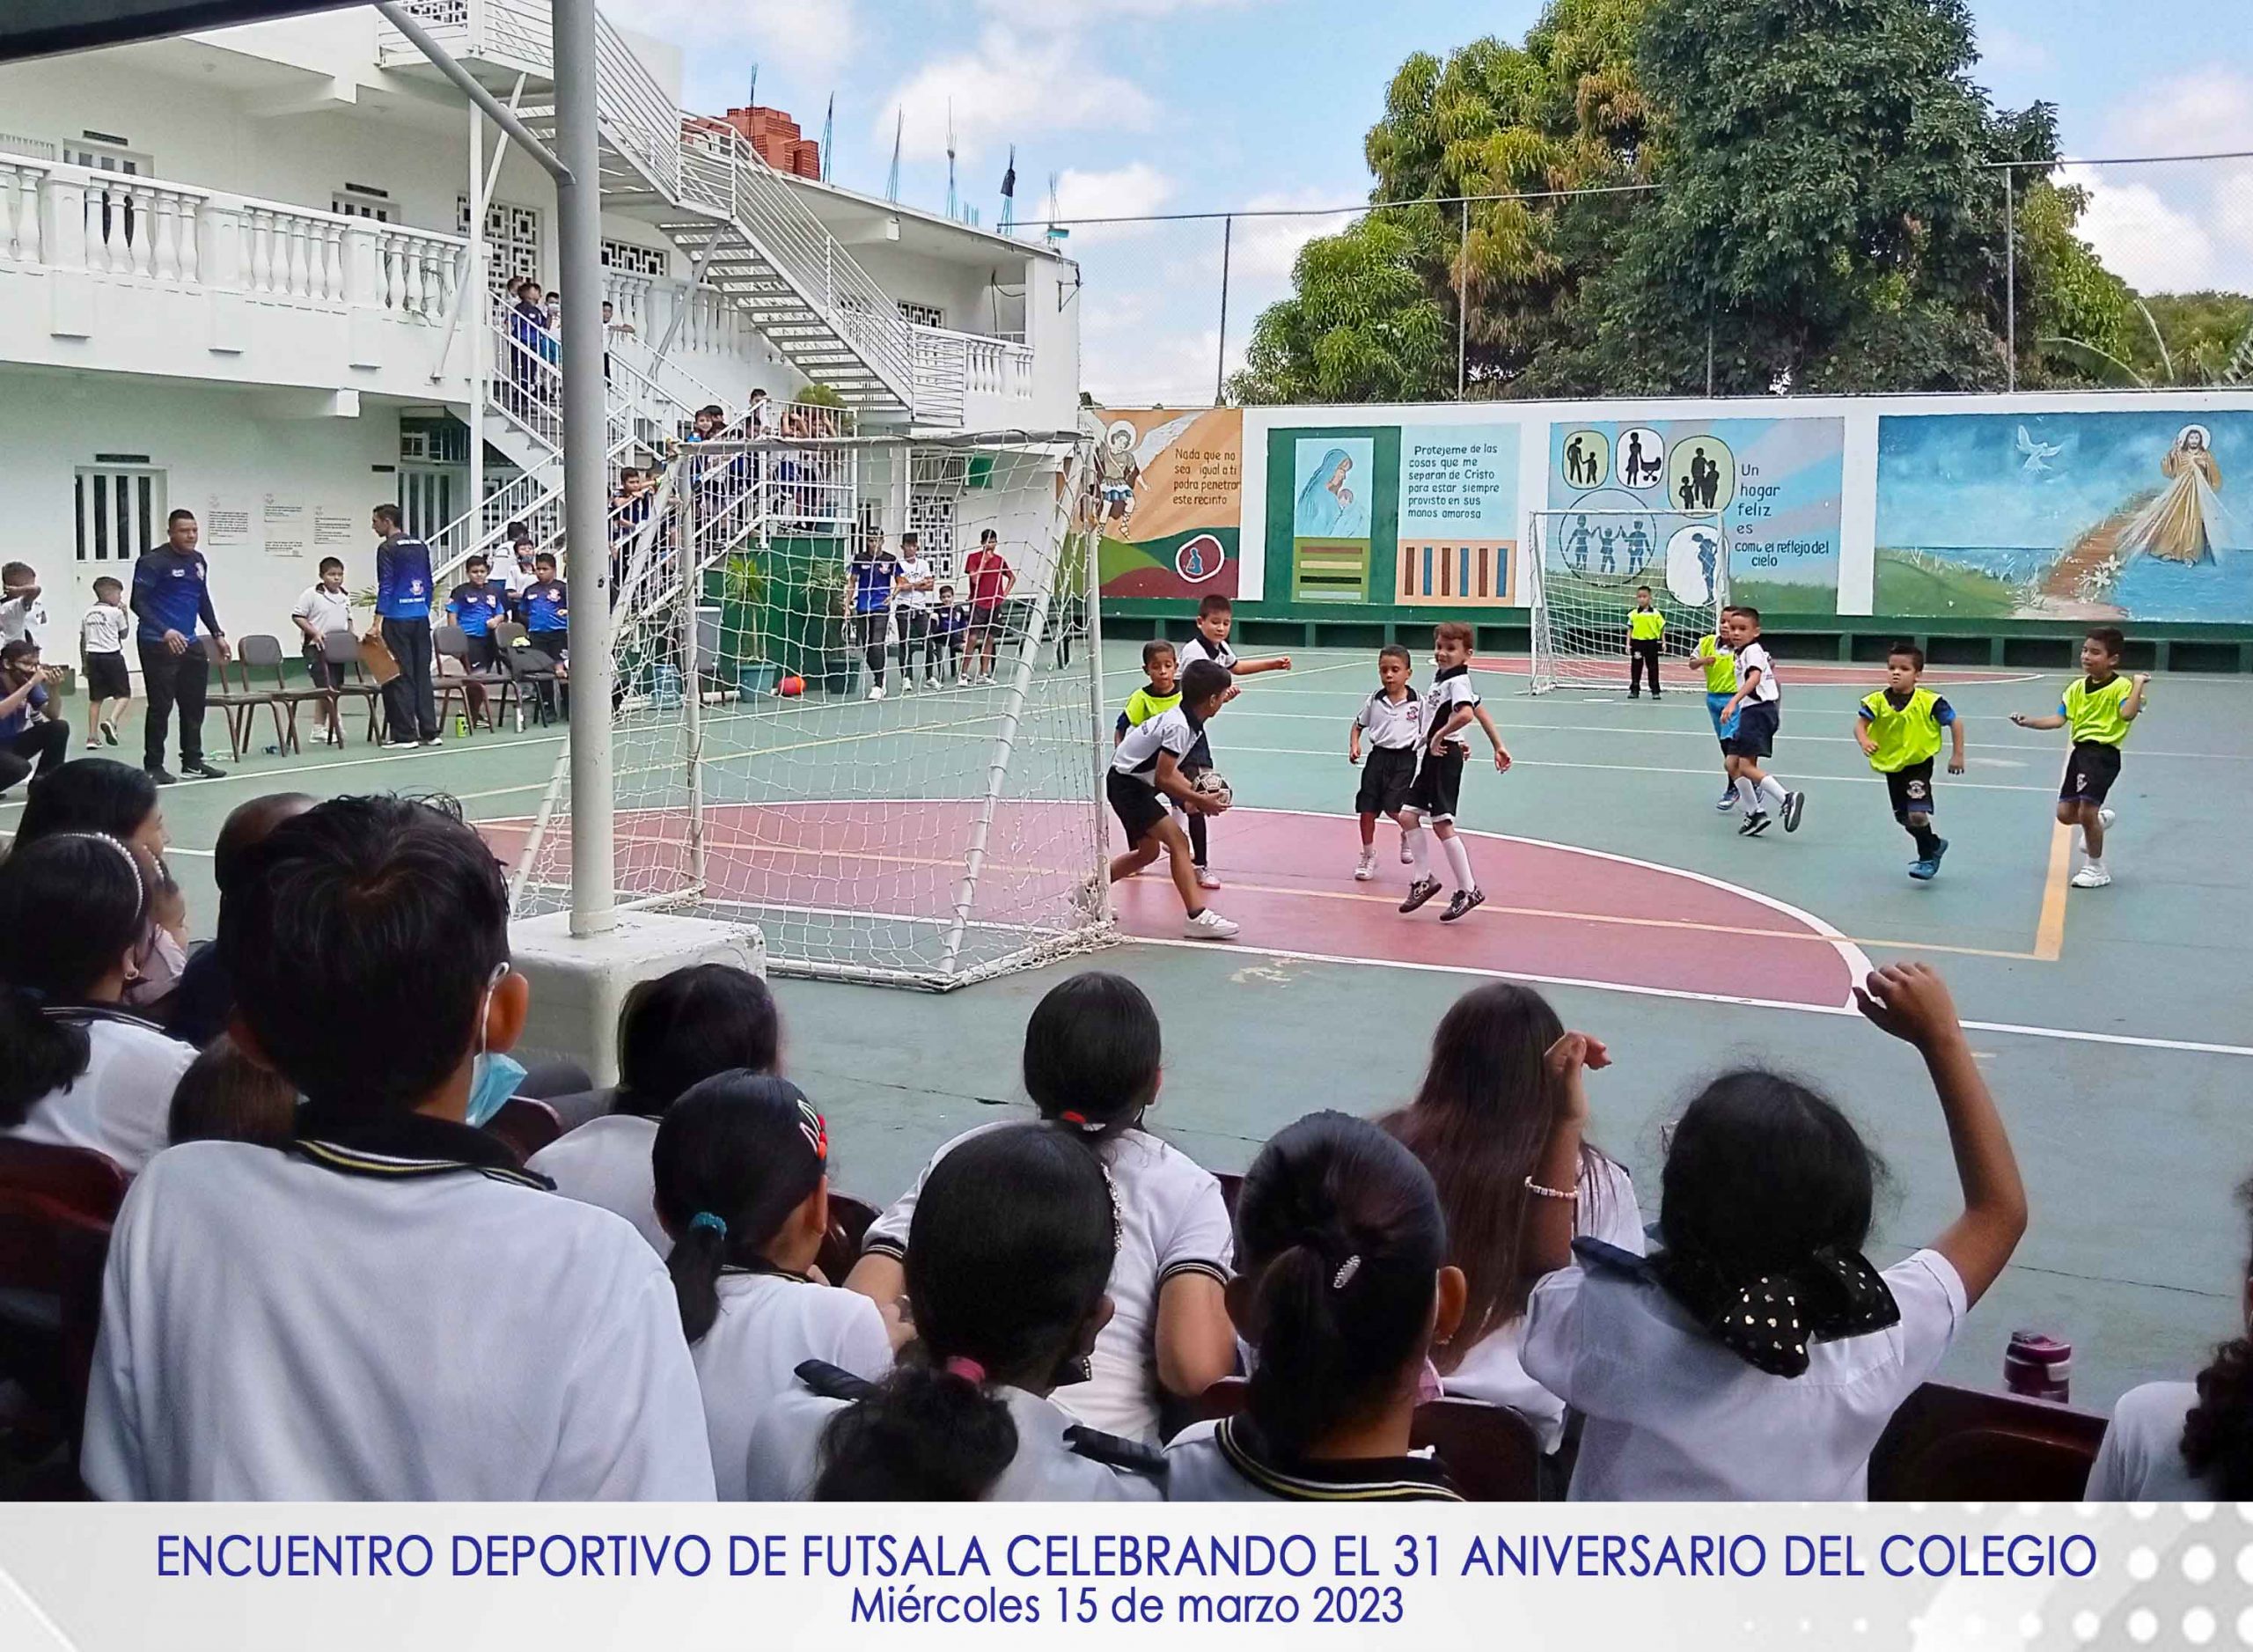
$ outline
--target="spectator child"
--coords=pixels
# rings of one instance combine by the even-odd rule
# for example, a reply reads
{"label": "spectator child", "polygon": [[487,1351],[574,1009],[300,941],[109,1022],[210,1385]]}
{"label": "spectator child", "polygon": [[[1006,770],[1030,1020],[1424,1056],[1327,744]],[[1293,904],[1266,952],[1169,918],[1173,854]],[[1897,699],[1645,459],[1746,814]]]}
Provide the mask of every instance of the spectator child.
{"label": "spectator child", "polygon": [[[1181,646],[1178,657],[1184,669],[1201,659],[1220,665],[1233,678],[1291,670],[1292,662],[1288,655],[1244,660],[1229,645],[1233,615],[1231,598],[1221,593],[1210,593],[1200,600],[1194,635]],[[1200,886],[1210,890],[1222,886],[1219,879],[1210,870],[1207,824],[1200,817],[1191,816],[1187,828]],[[1191,778],[1215,766],[1208,743],[1201,738],[1184,765]],[[1239,691],[1231,684],[1228,697],[1233,699]]]}
{"label": "spectator child", "polygon": [[[1449,1260],[1466,1279],[1466,1295],[1460,1330],[1434,1357],[1447,1392],[1516,1409],[1536,1428],[1545,1453],[1558,1450],[1565,1425],[1565,1404],[1527,1376],[1520,1362],[1526,1300],[1535,1275],[1527,1268],[1525,1214],[1534,1195],[1527,1190],[1556,1110],[1558,1075],[1550,1059],[1567,1032],[1549,1002],[1530,988],[1499,980],[1473,989],[1454,1002],[1434,1035],[1428,1065],[1413,1104],[1377,1121],[1420,1160],[1435,1179],[1446,1222]],[[1636,1256],[1645,1249],[1635,1193],[1626,1170],[1583,1142],[1576,1176],[1575,1237],[1593,1237]]]}
{"label": "spectator child", "polygon": [[938,666],[940,651],[943,649],[945,662],[941,673],[943,681],[965,682],[968,679],[963,654],[970,621],[970,612],[967,606],[957,602],[954,586],[943,583],[938,588],[938,605],[933,614],[932,664]]}
{"label": "spectator child", "polygon": [[[1185,1155],[1142,1127],[1161,1081],[1161,1035],[1157,1016],[1142,991],[1121,975],[1090,971],[1068,979],[1046,993],[1027,1023],[1023,1055],[1024,1084],[1042,1117],[1082,1139],[1103,1162],[1118,1200],[1118,1242],[1107,1288],[1113,1311],[1093,1346],[1090,1377],[1058,1402],[1074,1419],[1109,1434],[1155,1443],[1162,1393],[1192,1398],[1233,1369],[1234,1347],[1222,1295],[1230,1254],[1227,1214],[1216,1179]],[[1013,1127],[998,1123],[972,1129],[940,1148],[915,1186],[870,1227],[848,1284],[896,1312],[903,1279],[914,1273],[914,1236],[920,1202],[939,1167],[969,1142]]]}
{"label": "spectator child", "polygon": [[223,1034],[197,1054],[172,1090],[168,1116],[167,1139],[172,1143],[208,1140],[244,1142],[271,1148],[283,1148],[292,1136],[297,1101],[295,1089],[275,1072],[255,1064]]}
{"label": "spectator child", "polygon": [[26,562],[13,561],[0,564],[0,644],[26,638],[36,639],[36,628],[46,623],[46,613],[40,603],[41,589],[36,570]]}
{"label": "spectator child", "polygon": [[762,980],[740,969],[716,963],[683,967],[631,988],[621,1009],[617,1035],[620,1078],[609,1112],[569,1132],[533,1156],[526,1167],[552,1179],[562,1195],[612,1211],[632,1222],[661,1257],[672,1249],[673,1237],[658,1218],[654,1203],[651,1153],[663,1119],[679,1097],[708,1077],[734,1070],[772,1075],[779,1062],[779,1018],[774,1001]]}
{"label": "spectator child", "polygon": [[[216,945],[207,942],[195,946],[179,972],[177,985],[163,1006],[166,1029],[200,1049],[208,1049],[223,1038],[235,1009],[233,988]],[[215,841],[211,868],[222,909],[251,849],[285,820],[312,810],[319,800],[302,792],[265,794],[238,805],[226,818]]]}
{"label": "spectator child", "polygon": [[81,620],[82,663],[85,679],[89,718],[85,745],[91,749],[99,744],[119,745],[116,722],[129,711],[132,699],[131,681],[124,646],[132,620],[123,604],[123,586],[118,579],[105,575],[93,581],[94,603]]}
{"label": "spectator child", "polygon": [[2067,685],[2055,713],[2040,716],[2012,715],[2014,724],[2036,731],[2070,727],[2073,742],[2055,814],[2059,823],[2081,828],[2086,863],[2070,881],[2077,888],[2103,888],[2112,881],[2104,860],[2105,834],[2115,816],[2105,802],[2121,770],[2121,750],[2132,724],[2144,709],[2149,675],[2122,676],[2118,669],[2125,642],[2117,628],[2103,627],[2088,632],[2081,652],[2084,675]]}
{"label": "spectator child", "polygon": [[67,755],[70,725],[51,714],[50,674],[42,664],[39,642],[29,637],[21,637],[0,646],[0,793],[4,793],[35,771],[44,776],[62,765]]}
{"label": "spectator child", "polygon": [[1662,1173],[1659,1253],[1645,1260],[1573,1235],[1586,1098],[1580,1068],[1602,1063],[1602,1046],[1569,1033],[1557,1054],[1556,1114],[1532,1182],[1531,1267],[1555,1269],[1531,1291],[1522,1359],[1527,1373],[1587,1418],[1569,1494],[1575,1500],[1859,1500],[1867,1496],[1868,1456],[1894,1412],[1937,1368],[1963,1319],[2007,1264],[2025,1227],[2025,1196],[2005,1131],[1941,980],[1925,965],[1904,964],[1877,969],[1856,993],[1865,1017],[1922,1055],[1947,1123],[1963,1195],[1963,1211],[1929,1246],[1881,1273],[1863,1256],[1881,1166],[1845,1116],[1820,1095],[1772,1071],[1725,1073],[1693,1100],[1675,1128]]}
{"label": "spectator child", "polygon": [[1110,1465],[1123,1458],[1151,1467],[1156,1453],[1079,1429],[1051,1394],[1088,1380],[1090,1356],[1112,1309],[1104,1293],[1117,1245],[1112,1191],[1097,1158],[1068,1127],[1018,1124],[980,1133],[943,1155],[924,1177],[908,1233],[904,1279],[916,1341],[874,1388],[809,1369],[754,1427],[748,1454],[751,1498],[876,1501],[1155,1500],[1153,1481]]}
{"label": "spectator child", "polygon": [[[2249,1263],[2240,1311],[2245,1330],[2220,1345],[2193,1382],[2154,1382],[2123,1393],[2117,1403],[2085,1491],[2088,1501],[2242,1501],[2253,1491],[2253,1263]],[[2253,1208],[2253,1178],[2238,1188],[2239,1203]]]}
{"label": "spectator child", "polygon": [[1885,777],[1896,819],[1912,837],[1919,856],[1908,870],[1911,878],[1926,882],[1935,877],[1949,842],[1932,831],[1934,763],[1941,748],[1944,729],[1953,738],[1948,773],[1960,775],[1966,770],[1964,724],[1945,698],[1919,686],[1926,658],[1922,650],[1909,642],[1897,642],[1889,651],[1887,687],[1866,696],[1860,703],[1854,724],[1855,738],[1873,768]]}
{"label": "spectator child", "polygon": [[785,1079],[735,1069],[704,1079],[675,1102],[657,1128],[653,1152],[657,1207],[671,1241],[667,1264],[701,1386],[716,1486],[723,1501],[747,1498],[748,1445],[756,1421],[793,1385],[795,1370],[806,1361],[819,1361],[869,1381],[889,1369],[892,1355],[882,1317],[868,1298],[811,1277],[828,1227],[826,1124],[797,1087]]}
{"label": "spectator child", "polygon": [[193,1049],[120,1009],[137,946],[148,925],[151,896],[146,861],[114,836],[67,831],[18,846],[0,861],[0,1134],[37,1142],[84,1148],[104,1154],[133,1175],[165,1145],[166,1110],[174,1086],[194,1057]]}
{"label": "spectator child", "polygon": [[[525,630],[525,645],[561,666],[568,658],[569,592],[567,584],[557,577],[557,561],[552,553],[542,552],[534,558],[534,582],[525,589],[518,598],[518,612]],[[553,712],[554,706],[554,685],[543,680],[536,685],[539,700],[544,711]]]}
{"label": "spectator child", "polygon": [[158,782],[146,772],[108,759],[84,759],[62,766],[32,782],[15,839],[18,847],[59,832],[95,832],[114,837],[134,848],[150,883],[150,920],[125,991],[125,1002],[169,1021],[169,1000],[187,963],[187,914],[185,899],[164,858],[170,839],[159,803]]}
{"label": "spectator child", "polygon": [[1434,680],[1423,697],[1419,766],[1400,813],[1404,843],[1417,874],[1398,909],[1403,914],[1414,912],[1438,893],[1442,884],[1429,872],[1424,822],[1428,819],[1457,884],[1442,921],[1457,921],[1484,902],[1485,897],[1476,881],[1467,847],[1457,829],[1461,783],[1470,749],[1463,732],[1476,720],[1492,745],[1496,772],[1507,772],[1512,760],[1468,675],[1474,634],[1471,626],[1462,622],[1443,622],[1434,628]]}
{"label": "spectator child", "polygon": [[491,670],[498,666],[498,650],[493,629],[507,614],[507,588],[489,579],[489,565],[484,557],[472,554],[464,564],[465,581],[451,593],[446,607],[468,642],[466,663],[472,670]]}
{"label": "spectator child", "polygon": [[[239,991],[238,1043],[305,1096],[288,1152],[229,1142],[193,1142],[158,1156],[133,1185],[113,1230],[80,1466],[87,1485],[105,1499],[709,1500],[714,1487],[695,1379],[665,1270],[626,1222],[549,1192],[478,1125],[507,1097],[528,993],[508,966],[506,885],[488,846],[447,808],[395,797],[336,798],[277,827],[250,852],[221,912],[219,947]],[[371,1029],[414,1029],[379,1045],[338,1034],[339,1004]]]}
{"label": "spectator child", "polygon": [[1166,1453],[1172,1501],[1461,1501],[1436,1459],[1410,1449],[1413,1412],[1431,1390],[1429,1352],[1454,1336],[1464,1310],[1464,1276],[1446,1259],[1447,1233],[1436,1188],[1416,1157],[1368,1121],[1325,1111],[1290,1124],[1263,1148],[1244,1176],[1235,1214],[1241,1272],[1227,1291],[1231,1316],[1255,1354],[1244,1408],[1231,1418],[1185,1429]]}
{"label": "spectator child", "polygon": [[318,582],[300,595],[290,615],[303,639],[303,650],[311,680],[316,687],[330,688],[341,686],[341,671],[330,665],[326,656],[327,637],[339,631],[349,632],[352,628],[351,598],[345,588],[346,568],[341,559],[332,556],[320,559]]}
{"label": "spectator child", "polygon": [[1406,649],[1398,644],[1387,644],[1379,652],[1380,685],[1360,707],[1348,730],[1348,760],[1358,767],[1363,764],[1362,737],[1366,731],[1371,745],[1354,797],[1361,844],[1354,876],[1357,881],[1370,881],[1376,875],[1374,842],[1376,819],[1380,815],[1391,819],[1404,833],[1401,857],[1405,863],[1411,858],[1405,837],[1407,828],[1401,812],[1415,777],[1421,745],[1422,703],[1410,682],[1411,660]]}
{"label": "spectator child", "polygon": [[895,590],[899,597],[899,653],[904,692],[913,693],[916,686],[918,654],[922,657],[926,688],[938,689],[936,645],[933,634],[933,612],[936,599],[936,570],[921,548],[917,534],[902,533]]}
{"label": "spectator child", "polygon": [[969,624],[965,681],[973,683],[991,683],[999,637],[1003,627],[1002,608],[1016,584],[1016,573],[999,549],[997,531],[990,527],[981,530],[978,547],[965,559],[962,571],[969,585]]}
{"label": "spectator child", "polygon": [[1224,669],[1208,659],[1191,664],[1181,678],[1179,703],[1136,727],[1118,740],[1105,782],[1107,798],[1129,844],[1126,852],[1110,862],[1107,877],[1112,884],[1134,876],[1164,853],[1185,910],[1185,933],[1193,939],[1227,939],[1239,933],[1239,927],[1205,904],[1191,840],[1165,804],[1171,800],[1193,824],[1228,806],[1218,795],[1197,791],[1187,765],[1203,742],[1204,726],[1233,693]]}

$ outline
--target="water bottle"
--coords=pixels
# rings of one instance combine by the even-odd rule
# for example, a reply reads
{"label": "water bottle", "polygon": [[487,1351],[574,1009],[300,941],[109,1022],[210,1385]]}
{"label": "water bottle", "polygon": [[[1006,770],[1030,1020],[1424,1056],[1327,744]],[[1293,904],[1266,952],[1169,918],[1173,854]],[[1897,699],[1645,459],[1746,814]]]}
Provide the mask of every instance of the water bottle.
{"label": "water bottle", "polygon": [[2004,1378],[2007,1389],[2014,1394],[2061,1403],[2068,1402],[2072,1350],[2071,1344],[2037,1332],[2019,1331],[2012,1333],[2004,1360]]}
{"label": "water bottle", "polygon": [[466,714],[457,713],[454,722],[454,731],[456,738],[466,739],[469,733],[469,727]]}
{"label": "water bottle", "polygon": [[652,699],[653,709],[663,710],[677,710],[682,703],[682,678],[679,667],[669,663],[659,663],[656,667]]}

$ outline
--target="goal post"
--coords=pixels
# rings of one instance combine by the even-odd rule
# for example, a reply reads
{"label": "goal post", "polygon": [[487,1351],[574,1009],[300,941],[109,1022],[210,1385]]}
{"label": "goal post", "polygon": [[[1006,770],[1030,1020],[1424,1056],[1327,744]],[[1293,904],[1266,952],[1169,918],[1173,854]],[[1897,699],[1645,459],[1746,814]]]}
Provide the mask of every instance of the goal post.
{"label": "goal post", "polygon": [[1634,608],[1637,588],[1647,584],[1665,622],[1661,657],[1687,660],[1700,636],[1717,631],[1719,613],[1728,601],[1728,556],[1721,518],[1714,512],[1568,509],[1536,510],[1530,514],[1527,566],[1530,582],[1532,654],[1530,692],[1538,694],[1559,688],[1618,688],[1628,679],[1628,614]]}
{"label": "goal post", "polygon": [[[613,528],[617,687],[612,717],[619,903],[758,924],[776,973],[945,990],[1113,939],[1101,876],[1109,842],[1099,780],[1106,751],[1092,555],[1077,540],[1088,440],[1078,432],[993,432],[950,437],[833,437],[789,430],[766,439],[675,444],[641,516]],[[561,769],[525,832],[516,877],[520,916],[569,904],[570,795]]]}

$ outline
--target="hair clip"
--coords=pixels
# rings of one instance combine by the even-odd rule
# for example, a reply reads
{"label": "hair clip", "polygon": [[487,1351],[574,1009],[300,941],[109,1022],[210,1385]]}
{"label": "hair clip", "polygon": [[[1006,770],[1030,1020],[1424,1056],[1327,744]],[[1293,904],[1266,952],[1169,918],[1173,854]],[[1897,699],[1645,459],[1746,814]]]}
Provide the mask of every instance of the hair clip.
{"label": "hair clip", "polygon": [[1102,1121],[1090,1120],[1078,1111],[1066,1110],[1060,1112],[1057,1117],[1060,1121],[1068,1124],[1083,1132],[1091,1134],[1099,1132],[1104,1127]]}
{"label": "hair clip", "polygon": [[945,1360],[943,1369],[946,1374],[961,1377],[975,1384],[983,1385],[987,1378],[986,1369],[979,1361],[966,1355],[953,1355]]}
{"label": "hair clip", "polygon": [[724,1243],[729,1229],[723,1219],[713,1213],[701,1210],[693,1215],[688,1225],[691,1230],[708,1229],[714,1231],[719,1239]]}
{"label": "hair clip", "polygon": [[1348,1258],[1334,1273],[1331,1282],[1333,1289],[1342,1289],[1355,1277],[1361,1267],[1361,1258],[1356,1253]]}

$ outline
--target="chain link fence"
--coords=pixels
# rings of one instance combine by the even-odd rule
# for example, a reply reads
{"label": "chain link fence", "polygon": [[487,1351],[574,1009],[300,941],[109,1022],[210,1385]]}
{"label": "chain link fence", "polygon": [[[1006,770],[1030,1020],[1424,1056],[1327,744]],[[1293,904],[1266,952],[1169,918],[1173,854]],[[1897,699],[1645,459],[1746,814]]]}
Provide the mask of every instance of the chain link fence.
{"label": "chain link fence", "polygon": [[[2028,369],[2029,383],[2125,389],[2253,384],[2253,151],[2224,154],[1999,165],[1992,168],[2013,227],[1998,261],[2006,271],[2000,330],[2012,343],[2012,370]],[[1254,204],[1231,212],[1145,217],[1090,217],[1024,226],[1028,233],[1063,230],[1059,244],[1081,267],[1082,378],[1092,396],[1104,406],[1201,406],[1223,402],[1263,312],[1294,291],[1293,268],[1309,242],[1344,231],[1370,212],[1369,205]],[[2059,260],[2051,220],[2073,200],[2080,209],[2069,229],[2129,290],[2128,302],[2093,302],[2088,263]],[[1388,211],[1427,210],[1465,230],[1482,202],[1545,199],[1500,195],[1388,204]],[[1458,360],[1456,395],[1481,393],[1462,370],[1463,294],[1455,288],[1446,321]],[[1662,185],[1609,191],[1626,213],[1657,195]]]}

